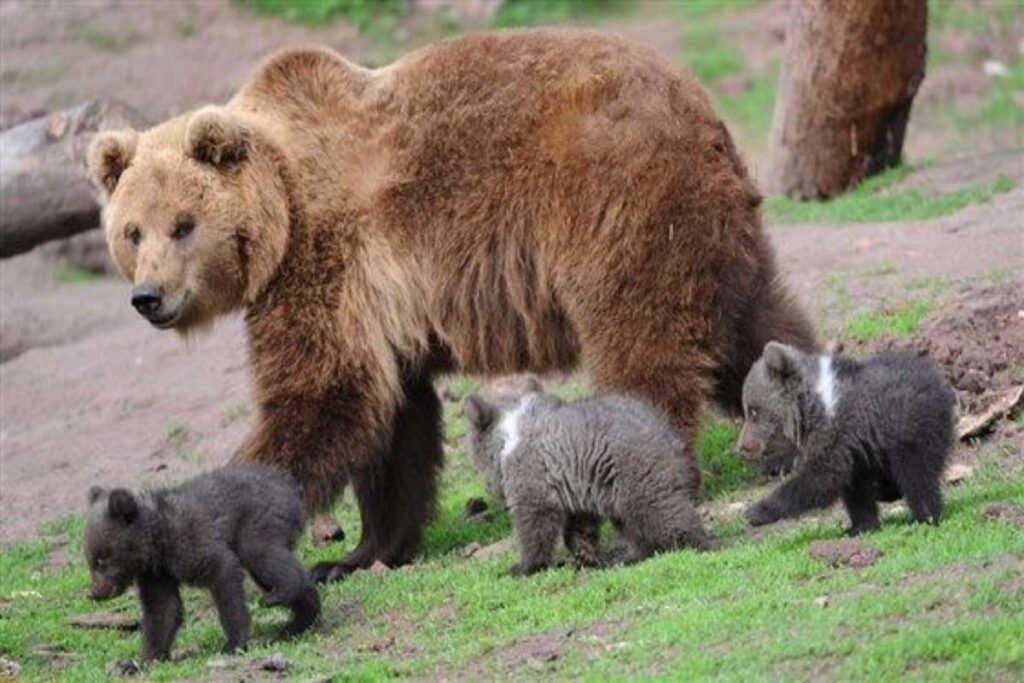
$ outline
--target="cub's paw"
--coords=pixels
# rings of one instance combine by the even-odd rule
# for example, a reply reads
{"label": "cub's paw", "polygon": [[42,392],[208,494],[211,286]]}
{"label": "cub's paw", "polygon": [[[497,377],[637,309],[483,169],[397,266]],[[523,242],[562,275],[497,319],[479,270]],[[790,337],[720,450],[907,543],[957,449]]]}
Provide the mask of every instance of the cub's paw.
{"label": "cub's paw", "polygon": [[229,640],[221,649],[221,653],[225,655],[231,655],[243,653],[247,650],[247,643],[243,641],[233,642]]}
{"label": "cub's paw", "polygon": [[326,561],[315,564],[310,570],[310,576],[313,581],[317,583],[324,583],[342,580],[348,576],[353,570],[349,565],[341,562],[334,562]]}
{"label": "cub's paw", "polygon": [[762,501],[751,505],[746,508],[744,512],[744,516],[750,525],[755,527],[769,524],[777,520],[778,517]]}

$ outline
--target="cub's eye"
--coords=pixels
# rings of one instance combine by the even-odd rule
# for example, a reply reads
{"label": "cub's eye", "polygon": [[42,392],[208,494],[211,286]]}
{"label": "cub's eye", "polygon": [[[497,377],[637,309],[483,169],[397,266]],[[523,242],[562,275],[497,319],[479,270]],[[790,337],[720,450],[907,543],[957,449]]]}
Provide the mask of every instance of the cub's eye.
{"label": "cub's eye", "polygon": [[133,247],[138,247],[141,241],[141,232],[137,226],[131,225],[126,228],[125,233],[126,238]]}
{"label": "cub's eye", "polygon": [[748,416],[751,421],[756,420],[756,419],[758,415],[758,410],[755,408],[749,408],[748,411]]}
{"label": "cub's eye", "polygon": [[101,571],[105,568],[107,563],[105,559],[99,558],[93,561],[93,568],[97,571]]}
{"label": "cub's eye", "polygon": [[179,240],[183,239],[192,233],[195,227],[195,221],[191,216],[185,215],[180,217],[176,220],[174,229],[172,233],[172,239]]}

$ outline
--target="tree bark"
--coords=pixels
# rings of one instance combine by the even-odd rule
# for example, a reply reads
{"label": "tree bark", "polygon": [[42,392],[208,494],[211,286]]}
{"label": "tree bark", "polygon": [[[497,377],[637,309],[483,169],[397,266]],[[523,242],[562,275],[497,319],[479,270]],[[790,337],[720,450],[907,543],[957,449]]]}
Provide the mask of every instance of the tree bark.
{"label": "tree bark", "polygon": [[842,193],[867,176],[900,163],[905,131],[913,99],[925,72],[927,0],[804,0],[791,4],[787,28],[786,50],[772,132],[771,182],[774,190],[795,198],[827,198]]}
{"label": "tree bark", "polygon": [[117,102],[91,101],[68,110],[53,113],[0,132],[0,258],[12,256],[29,250],[42,243],[92,229],[99,225],[99,203],[86,169],[86,154],[89,143],[96,131],[143,126],[142,116],[134,110]]}

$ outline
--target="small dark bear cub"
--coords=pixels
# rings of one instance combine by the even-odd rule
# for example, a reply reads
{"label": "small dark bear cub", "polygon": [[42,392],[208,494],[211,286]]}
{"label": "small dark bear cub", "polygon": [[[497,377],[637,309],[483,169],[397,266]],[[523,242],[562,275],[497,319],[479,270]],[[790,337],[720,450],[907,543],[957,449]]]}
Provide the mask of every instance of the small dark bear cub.
{"label": "small dark bear cub", "polygon": [[764,499],[746,509],[745,516],[752,525],[762,525],[829,505],[841,497],[851,520],[848,535],[856,535],[879,527],[878,501],[889,502],[904,497],[914,521],[937,523],[943,510],[942,476],[954,439],[955,393],[935,368],[922,359],[909,353],[885,352],[859,362],[846,356],[808,354],[776,342],[770,342],[747,376],[743,389],[744,424],[740,437],[740,449],[750,455],[796,452],[795,473]]}
{"label": "small dark bear cub", "polygon": [[560,535],[579,566],[597,564],[597,533],[601,520],[610,519],[627,543],[626,563],[638,561],[653,553],[684,546],[706,549],[709,545],[702,521],[687,492],[689,459],[685,457],[683,440],[662,416],[641,400],[618,394],[607,394],[567,403],[541,392],[539,384],[533,379],[519,395],[507,395],[495,403],[475,393],[464,404],[470,424],[470,449],[474,462],[483,475],[489,490],[504,500],[513,514],[521,561],[509,571],[513,575],[528,575],[549,566]]}
{"label": "small dark bear cub", "polygon": [[293,616],[283,631],[288,637],[309,629],[320,613],[320,597],[307,572],[292,552],[305,524],[305,513],[299,486],[288,473],[264,465],[226,466],[172,488],[142,493],[96,487],[90,489],[84,548],[91,575],[90,598],[103,601],[122,594],[133,582],[137,585],[142,611],[142,660],[167,659],[184,614],[178,585],[194,585],[211,590],[227,641],[223,651],[231,653],[246,647],[251,629],[243,585],[245,569],[263,592],[265,604],[289,606]]}

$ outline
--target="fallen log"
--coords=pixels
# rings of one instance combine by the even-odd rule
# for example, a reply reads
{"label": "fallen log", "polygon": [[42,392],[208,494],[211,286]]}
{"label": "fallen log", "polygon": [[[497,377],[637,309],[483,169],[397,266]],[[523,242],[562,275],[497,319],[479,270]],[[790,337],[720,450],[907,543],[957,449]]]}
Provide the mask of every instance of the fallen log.
{"label": "fallen log", "polygon": [[70,236],[99,226],[99,206],[94,188],[88,178],[85,159],[89,143],[97,131],[131,127],[142,128],[146,125],[139,113],[126,105],[112,101],[90,101],[70,109],[51,113],[0,132],[0,259],[28,251],[44,242]]}

